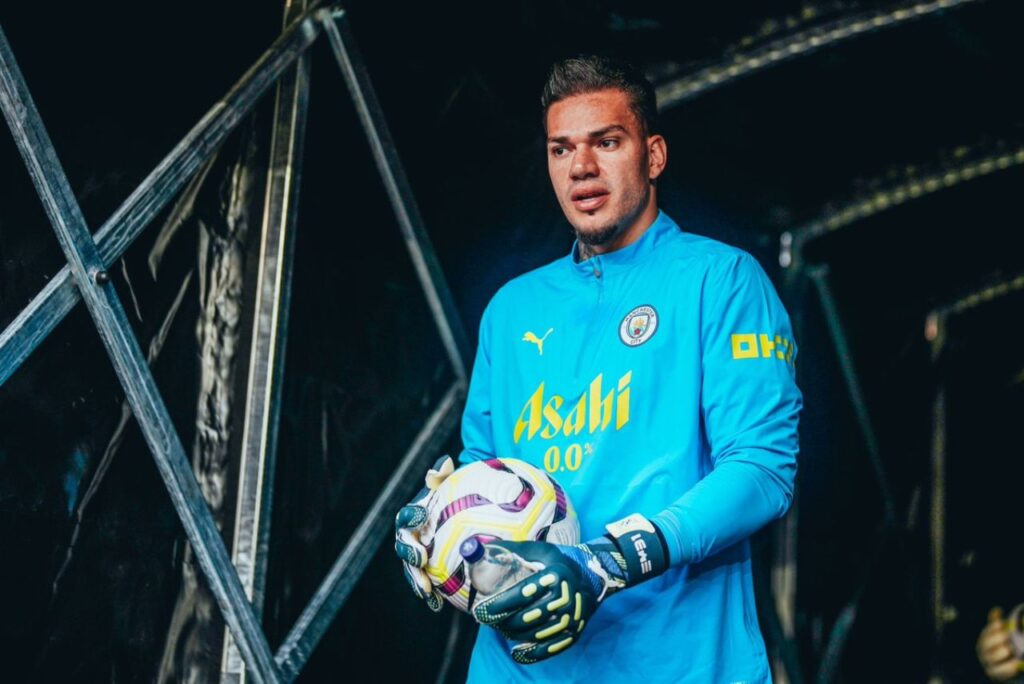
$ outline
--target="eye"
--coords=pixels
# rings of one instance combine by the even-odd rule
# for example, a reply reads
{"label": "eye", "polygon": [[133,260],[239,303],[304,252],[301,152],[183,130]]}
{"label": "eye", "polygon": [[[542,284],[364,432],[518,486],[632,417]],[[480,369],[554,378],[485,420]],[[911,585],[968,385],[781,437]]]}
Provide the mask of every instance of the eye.
{"label": "eye", "polygon": [[599,141],[599,146],[604,149],[615,149],[619,143],[618,139],[612,138],[606,138]]}
{"label": "eye", "polygon": [[559,157],[564,156],[568,149],[563,146],[557,146],[552,148],[551,147],[551,152],[552,156]]}

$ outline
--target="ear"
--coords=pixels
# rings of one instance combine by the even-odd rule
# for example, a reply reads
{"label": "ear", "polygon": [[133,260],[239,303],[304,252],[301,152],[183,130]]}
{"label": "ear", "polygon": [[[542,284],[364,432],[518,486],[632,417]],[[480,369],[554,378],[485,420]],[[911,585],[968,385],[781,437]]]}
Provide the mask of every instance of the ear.
{"label": "ear", "polygon": [[663,171],[667,163],[667,145],[665,139],[660,135],[652,135],[647,138],[649,169],[649,180],[653,181],[659,177]]}

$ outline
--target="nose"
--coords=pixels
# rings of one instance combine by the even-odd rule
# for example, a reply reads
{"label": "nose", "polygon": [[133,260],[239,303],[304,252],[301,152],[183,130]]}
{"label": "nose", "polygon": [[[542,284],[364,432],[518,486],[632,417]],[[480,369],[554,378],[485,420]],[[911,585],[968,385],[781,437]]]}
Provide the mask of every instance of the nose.
{"label": "nose", "polygon": [[582,180],[598,176],[599,171],[595,156],[588,146],[584,145],[578,147],[574,155],[573,162],[570,172],[571,177],[575,180]]}

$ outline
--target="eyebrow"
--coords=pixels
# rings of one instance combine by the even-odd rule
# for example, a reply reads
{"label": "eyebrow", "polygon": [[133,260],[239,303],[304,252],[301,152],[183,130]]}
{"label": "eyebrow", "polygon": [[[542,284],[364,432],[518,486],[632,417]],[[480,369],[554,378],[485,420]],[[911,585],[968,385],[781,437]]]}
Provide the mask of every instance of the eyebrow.
{"label": "eyebrow", "polygon": [[[614,124],[604,128],[589,132],[586,136],[591,139],[601,137],[613,132],[619,132],[626,133],[627,131],[622,125]],[[548,143],[556,143],[563,144],[569,142],[569,137],[567,136],[548,137]]]}

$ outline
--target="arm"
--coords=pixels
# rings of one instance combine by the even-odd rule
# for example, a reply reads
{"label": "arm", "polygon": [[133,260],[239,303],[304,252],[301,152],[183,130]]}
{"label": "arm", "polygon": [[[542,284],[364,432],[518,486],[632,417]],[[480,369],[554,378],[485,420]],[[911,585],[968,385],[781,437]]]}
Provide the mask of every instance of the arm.
{"label": "arm", "polygon": [[789,319],[766,275],[753,258],[743,253],[708,275],[702,300],[703,383],[701,393],[702,416],[713,470],[677,501],[651,519],[664,535],[672,565],[682,565],[699,561],[749,536],[767,523],[785,514],[791,504],[798,448],[797,422],[802,406],[802,396],[795,383],[794,363],[796,351]]}

